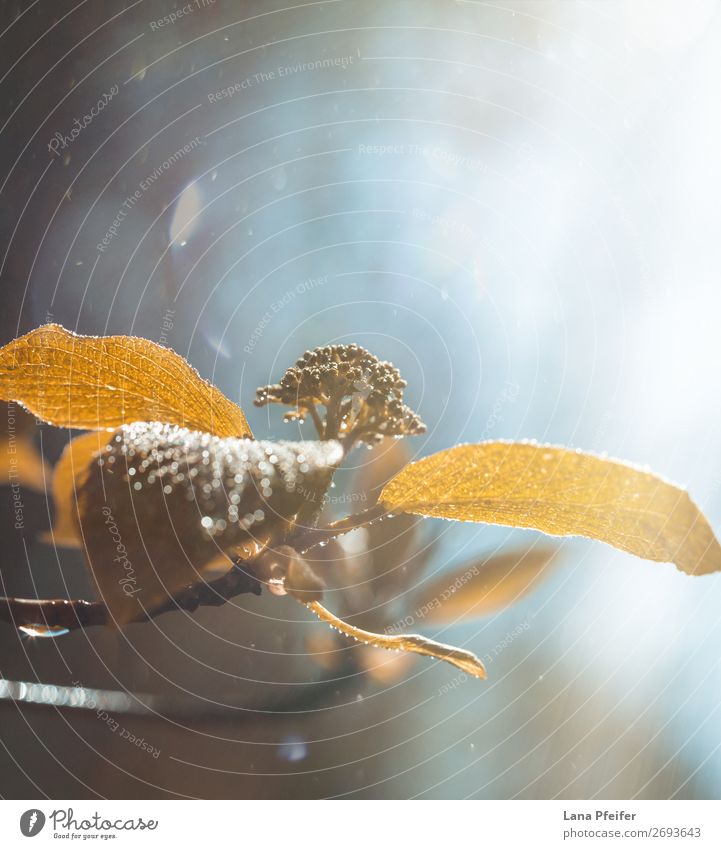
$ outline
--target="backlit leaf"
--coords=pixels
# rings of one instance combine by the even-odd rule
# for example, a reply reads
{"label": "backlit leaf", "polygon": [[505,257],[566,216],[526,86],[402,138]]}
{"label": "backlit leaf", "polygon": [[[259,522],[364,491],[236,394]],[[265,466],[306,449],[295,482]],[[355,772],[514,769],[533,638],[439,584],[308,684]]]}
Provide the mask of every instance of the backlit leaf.
{"label": "backlit leaf", "polygon": [[219,436],[251,436],[244,413],[214,386],[207,382],[176,352],[145,339],[127,336],[94,337],[77,335],[56,324],[47,324],[0,348],[0,398],[18,401],[40,418],[53,425],[84,429],[111,429],[135,421],[158,421],[209,432]]}
{"label": "backlit leaf", "polygon": [[534,589],[551,570],[551,561],[558,552],[556,547],[545,545],[536,545],[531,548],[505,552],[482,559],[467,562],[422,587],[413,599],[416,617],[425,623],[442,624],[458,622],[491,615],[516,602]]}
{"label": "backlit leaf", "polygon": [[598,540],[651,561],[674,562],[679,569],[692,575],[721,570],[721,547],[704,516],[683,489],[630,465],[573,450],[526,443],[490,442],[473,445],[462,445],[437,453],[408,466],[384,488],[380,500],[389,511],[535,529],[557,536],[579,535]]}

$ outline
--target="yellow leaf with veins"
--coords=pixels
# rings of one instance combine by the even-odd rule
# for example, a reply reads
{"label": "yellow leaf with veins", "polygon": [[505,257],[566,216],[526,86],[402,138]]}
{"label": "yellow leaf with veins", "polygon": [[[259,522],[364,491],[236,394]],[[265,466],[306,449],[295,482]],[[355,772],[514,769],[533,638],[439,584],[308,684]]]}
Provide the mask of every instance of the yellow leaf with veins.
{"label": "yellow leaf with veins", "polygon": [[490,442],[473,445],[460,445],[425,458],[406,467],[382,490],[381,501],[389,511],[534,529],[556,536],[582,536],[595,539],[649,560],[675,563],[680,570],[690,574],[703,574],[721,570],[721,547],[705,517],[683,489],[630,465],[574,450],[526,443]]}
{"label": "yellow leaf with veins", "polygon": [[92,337],[78,335],[56,324],[46,324],[0,348],[0,399],[19,401],[38,417],[53,425],[92,430],[111,429],[136,421],[158,421],[212,433],[218,436],[251,437],[247,421],[241,409],[205,380],[178,353],[145,339],[127,336]]}

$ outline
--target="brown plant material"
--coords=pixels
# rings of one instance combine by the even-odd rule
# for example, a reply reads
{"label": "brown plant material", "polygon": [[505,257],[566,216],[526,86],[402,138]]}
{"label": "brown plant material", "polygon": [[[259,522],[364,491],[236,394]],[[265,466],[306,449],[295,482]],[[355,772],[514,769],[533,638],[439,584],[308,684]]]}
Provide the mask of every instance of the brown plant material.
{"label": "brown plant material", "polygon": [[391,635],[378,634],[355,627],[333,615],[318,602],[310,602],[306,606],[320,619],[344,634],[370,646],[390,650],[411,652],[443,660],[455,666],[468,674],[478,678],[486,678],[486,672],[482,663],[472,652],[446,645],[418,635]]}
{"label": "brown plant material", "polygon": [[137,422],[119,429],[93,463],[79,496],[79,507],[89,568],[103,600],[120,625],[145,616],[188,585],[202,581],[211,572],[230,569],[229,554],[250,559],[283,532],[305,501],[305,493],[343,457],[338,442],[278,443],[241,439],[223,438],[170,425]]}
{"label": "brown plant material", "polygon": [[[329,345],[306,352],[282,377],[280,383],[258,388],[255,406],[276,403],[296,408],[285,416],[287,420],[303,419],[310,414],[322,439],[347,437],[374,444],[385,436],[405,436],[423,433],[425,428],[418,415],[403,403],[403,392],[407,385],[396,368],[357,345]],[[319,404],[326,408],[325,421],[321,422],[316,409]]]}
{"label": "brown plant material", "polygon": [[[17,401],[51,424],[94,431],[71,441],[55,471],[52,487],[59,509],[54,532],[55,541],[82,541],[89,570],[103,601],[0,599],[0,617],[35,635],[56,636],[73,628],[141,621],[169,610],[221,604],[239,593],[258,593],[263,583],[275,594],[292,596],[337,630],[374,648],[405,651],[442,659],[479,678],[486,674],[476,655],[420,636],[371,633],[341,620],[319,604],[326,583],[322,558],[306,559],[303,554],[355,529],[364,527],[380,560],[371,564],[373,576],[383,575],[386,556],[394,562],[385,568],[400,576],[419,573],[428,557],[413,544],[408,555],[395,539],[414,515],[534,528],[551,535],[584,535],[651,560],[672,561],[691,575],[721,570],[721,547],[702,514],[683,490],[632,466],[567,449],[523,443],[494,442],[454,447],[402,468],[378,467],[365,485],[373,491],[390,475],[377,504],[369,495],[366,509],[324,527],[315,527],[332,475],[354,443],[423,432],[423,424],[401,401],[405,384],[395,368],[356,346],[328,346],[305,354],[277,385],[261,389],[256,403],[282,402],[295,408],[291,416],[311,415],[322,441],[285,443],[250,440],[245,415],[174,352],[141,338],[78,336],[56,325],[46,325],[0,349],[0,398]],[[423,615],[436,622],[491,613],[531,590],[546,569],[552,549],[539,546],[522,555],[508,553],[443,577],[415,597],[420,601],[441,595],[443,604],[429,605]],[[323,420],[315,405],[326,407]]]}
{"label": "brown plant material", "polygon": [[675,563],[682,572],[698,575],[721,570],[721,547],[703,515],[684,490],[631,465],[572,450],[528,443],[492,442],[452,447],[409,465],[384,488],[381,499],[387,510],[435,517],[536,529],[553,536],[587,536],[649,560]]}

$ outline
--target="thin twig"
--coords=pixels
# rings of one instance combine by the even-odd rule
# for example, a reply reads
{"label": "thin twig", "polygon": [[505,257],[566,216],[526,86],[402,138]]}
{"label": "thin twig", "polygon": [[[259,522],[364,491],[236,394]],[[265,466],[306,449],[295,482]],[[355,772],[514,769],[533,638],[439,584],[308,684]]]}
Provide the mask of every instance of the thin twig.
{"label": "thin twig", "polygon": [[406,635],[384,635],[366,631],[356,627],[335,616],[318,602],[314,601],[305,605],[322,621],[358,641],[381,649],[412,652],[446,661],[474,677],[485,678],[486,672],[482,662],[471,652],[434,641],[416,634]]}
{"label": "thin twig", "polygon": [[[73,630],[86,627],[111,624],[112,619],[105,604],[81,599],[29,599],[0,597],[0,620],[21,627],[40,626]],[[234,567],[229,572],[213,581],[190,586],[162,606],[144,615],[141,619],[151,619],[163,613],[179,610],[193,612],[200,606],[220,606],[238,595],[246,593],[261,594],[261,584],[251,572],[245,569],[243,562],[237,560]],[[289,541],[301,554],[318,545],[381,518],[385,513],[384,508],[376,507],[351,515],[324,528],[304,529],[297,528]]]}
{"label": "thin twig", "polygon": [[69,630],[96,625],[104,625],[108,623],[108,612],[104,603],[81,600],[57,599],[29,599],[0,597],[0,621],[9,622],[17,627],[42,626],[57,628],[64,628]]}
{"label": "thin twig", "polygon": [[[0,620],[10,623],[17,627],[38,626],[71,630],[98,625],[108,625],[113,621],[104,603],[84,600],[54,599],[27,599],[0,597]],[[193,612],[200,606],[221,606],[235,596],[245,593],[261,594],[261,583],[245,569],[242,563],[236,563],[233,569],[213,581],[188,587],[161,607],[152,610],[137,620],[151,619],[163,613],[178,610]]]}
{"label": "thin twig", "polygon": [[297,528],[289,537],[286,543],[302,554],[307,552],[313,547],[327,543],[351,531],[382,519],[388,515],[386,509],[379,504],[336,521],[323,528]]}

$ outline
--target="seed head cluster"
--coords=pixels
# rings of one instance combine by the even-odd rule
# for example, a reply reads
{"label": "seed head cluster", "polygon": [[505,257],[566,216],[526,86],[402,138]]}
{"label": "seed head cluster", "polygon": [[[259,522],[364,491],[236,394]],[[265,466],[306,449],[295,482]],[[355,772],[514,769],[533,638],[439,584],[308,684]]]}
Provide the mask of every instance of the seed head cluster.
{"label": "seed head cluster", "polygon": [[307,352],[284,374],[279,383],[258,388],[254,404],[260,407],[270,403],[277,403],[294,408],[286,416],[286,420],[303,419],[310,413],[316,418],[318,405],[325,407],[326,415],[319,435],[325,439],[351,436],[371,444],[385,436],[406,436],[424,433],[425,427],[418,415],[403,403],[403,392],[407,385],[396,368],[391,363],[382,361],[357,344],[323,346]]}

